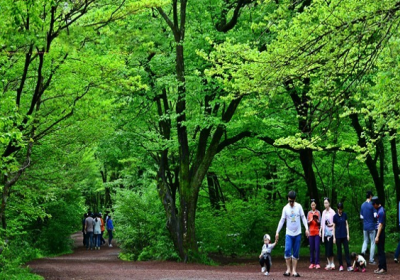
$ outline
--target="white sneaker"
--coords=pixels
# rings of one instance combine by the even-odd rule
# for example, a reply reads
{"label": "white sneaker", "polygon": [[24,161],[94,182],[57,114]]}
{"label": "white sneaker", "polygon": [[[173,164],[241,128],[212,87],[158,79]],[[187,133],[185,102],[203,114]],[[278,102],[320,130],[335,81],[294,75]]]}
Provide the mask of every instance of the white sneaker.
{"label": "white sneaker", "polygon": [[267,276],[270,274],[267,272],[265,272],[264,275]]}
{"label": "white sneaker", "polygon": [[113,247],[112,244],[109,244],[109,247]]}
{"label": "white sneaker", "polygon": [[263,273],[266,271],[266,267],[262,267],[261,270],[262,274]]}

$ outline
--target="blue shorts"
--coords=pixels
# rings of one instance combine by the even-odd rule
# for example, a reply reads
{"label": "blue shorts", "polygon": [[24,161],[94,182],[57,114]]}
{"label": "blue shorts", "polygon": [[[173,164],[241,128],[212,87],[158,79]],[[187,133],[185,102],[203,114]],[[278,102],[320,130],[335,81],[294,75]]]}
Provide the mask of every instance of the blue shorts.
{"label": "blue shorts", "polygon": [[301,241],[301,234],[300,234],[296,236],[292,236],[286,235],[285,240],[285,259],[290,259],[290,258],[298,260],[299,258],[300,249]]}

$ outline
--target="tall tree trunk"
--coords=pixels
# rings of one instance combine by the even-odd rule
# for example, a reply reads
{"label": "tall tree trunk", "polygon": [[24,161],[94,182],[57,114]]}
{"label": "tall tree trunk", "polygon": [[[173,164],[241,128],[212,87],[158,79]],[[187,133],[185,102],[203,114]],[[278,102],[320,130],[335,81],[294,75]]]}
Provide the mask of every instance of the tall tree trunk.
{"label": "tall tree trunk", "polygon": [[[156,8],[173,33],[175,44],[176,74],[178,99],[175,107],[177,137],[179,144],[179,157],[175,159],[174,164],[178,168],[170,170],[168,155],[168,149],[162,151],[159,161],[158,182],[158,192],[167,215],[167,227],[170,233],[178,253],[184,262],[188,261],[189,257],[197,254],[198,250],[195,232],[195,219],[198,196],[200,188],[215,155],[225,147],[247,137],[248,133],[243,133],[221,142],[222,137],[226,131],[225,123],[230,121],[243,96],[239,96],[230,102],[228,106],[224,108],[221,119],[222,123],[213,128],[214,132],[211,136],[211,128],[200,128],[200,135],[195,158],[191,165],[190,149],[187,129],[185,125],[186,119],[186,90],[184,48],[187,0],[172,0],[172,19],[167,15],[161,7]],[[159,115],[169,114],[168,102],[165,90],[162,95],[156,98]],[[159,120],[160,132],[165,139],[170,140],[171,121]],[[179,204],[175,202],[177,191],[179,195]],[[213,112],[218,112],[219,105],[215,105]],[[209,106],[205,106],[207,112]],[[164,102],[162,107],[161,100]],[[179,205],[179,211],[176,206]]]}
{"label": "tall tree trunk", "polygon": [[394,176],[394,180],[396,192],[396,197],[397,217],[397,225],[399,225],[399,214],[400,208],[399,210],[400,194],[400,172],[399,168],[397,152],[396,139],[396,132],[393,128],[390,131],[390,136],[391,138],[390,143],[391,147],[392,165],[393,172]]}
{"label": "tall tree trunk", "polygon": [[167,183],[162,181],[162,178],[159,178],[158,189],[159,195],[162,200],[162,202],[167,217],[166,226],[167,229],[174,244],[174,247],[181,258],[184,258],[185,253],[183,243],[183,234],[181,221],[178,216],[178,210],[176,206],[175,198],[171,195],[170,188],[165,184]]}
{"label": "tall tree trunk", "polygon": [[[2,227],[4,231],[7,229],[6,214],[7,201],[10,195],[10,192],[13,185],[18,181],[20,177],[26,169],[30,166],[33,143],[35,142],[31,141],[28,143],[25,161],[22,164],[20,168],[17,172],[11,173],[9,174],[12,176],[4,176],[4,183],[1,200],[0,213],[0,219],[2,223]],[[35,129],[33,127],[31,134],[32,138],[33,137]]]}
{"label": "tall tree trunk", "polygon": [[302,149],[304,150],[300,150],[299,155],[302,166],[304,172],[304,176],[308,189],[310,198],[316,199],[315,200],[317,204],[317,205],[321,205],[320,202],[317,185],[315,173],[313,169],[313,151],[310,149]]}
{"label": "tall tree trunk", "polygon": [[7,202],[9,195],[11,187],[10,185],[6,183],[3,188],[1,205],[0,210],[0,217],[2,224],[3,231],[4,230],[6,230],[7,226],[6,218],[5,214]]}
{"label": "tall tree trunk", "polygon": [[[384,174],[379,174],[378,168],[376,162],[369,153],[366,156],[366,160],[365,162],[372,178],[379,198],[382,205],[385,205],[385,192],[382,178],[384,177]],[[358,144],[360,147],[367,148],[367,143],[363,135],[364,131],[359,121],[358,114],[350,114],[350,118],[352,122],[352,125],[356,132],[358,139]],[[381,162],[381,172],[383,172],[383,162]],[[379,152],[378,150],[377,148],[377,152]]]}
{"label": "tall tree trunk", "polygon": [[[302,135],[302,139],[310,139],[312,135],[312,122],[313,118],[312,113],[310,109],[311,103],[310,97],[308,96],[310,80],[308,77],[303,80],[304,87],[301,91],[297,91],[295,86],[292,81],[287,82],[285,86],[291,98],[296,109],[298,116],[298,128]],[[308,192],[311,198],[316,200],[317,205],[321,205],[320,202],[316,179],[315,173],[313,169],[313,150],[306,148],[299,151],[299,156],[302,166],[306,183],[308,188]]]}

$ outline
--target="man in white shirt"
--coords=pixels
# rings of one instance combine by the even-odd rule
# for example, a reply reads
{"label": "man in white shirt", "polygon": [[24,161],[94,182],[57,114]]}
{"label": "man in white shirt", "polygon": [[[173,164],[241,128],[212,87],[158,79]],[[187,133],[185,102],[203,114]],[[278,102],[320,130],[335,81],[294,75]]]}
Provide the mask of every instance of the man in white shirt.
{"label": "man in white shirt", "polygon": [[301,219],[306,230],[307,239],[309,235],[308,224],[303,209],[301,205],[295,202],[296,198],[296,194],[294,191],[290,191],[288,195],[288,204],[283,208],[281,220],[280,221],[276,233],[276,240],[280,239],[279,238],[279,233],[286,221],[285,251],[285,256],[287,268],[286,272],[282,275],[290,277],[291,273],[295,277],[300,277],[296,270],[299,257],[300,248],[301,240],[301,224],[300,219]]}

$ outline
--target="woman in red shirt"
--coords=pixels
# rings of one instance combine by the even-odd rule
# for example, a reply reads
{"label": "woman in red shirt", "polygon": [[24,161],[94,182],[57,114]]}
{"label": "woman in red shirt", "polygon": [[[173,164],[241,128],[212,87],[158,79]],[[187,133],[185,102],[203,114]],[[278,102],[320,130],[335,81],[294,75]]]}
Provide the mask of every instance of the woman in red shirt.
{"label": "woman in red shirt", "polygon": [[309,232],[310,232],[309,236],[310,252],[310,263],[309,269],[320,269],[320,238],[319,234],[320,228],[321,213],[316,208],[316,204],[314,199],[311,199],[311,210],[308,212],[307,219],[309,227]]}

